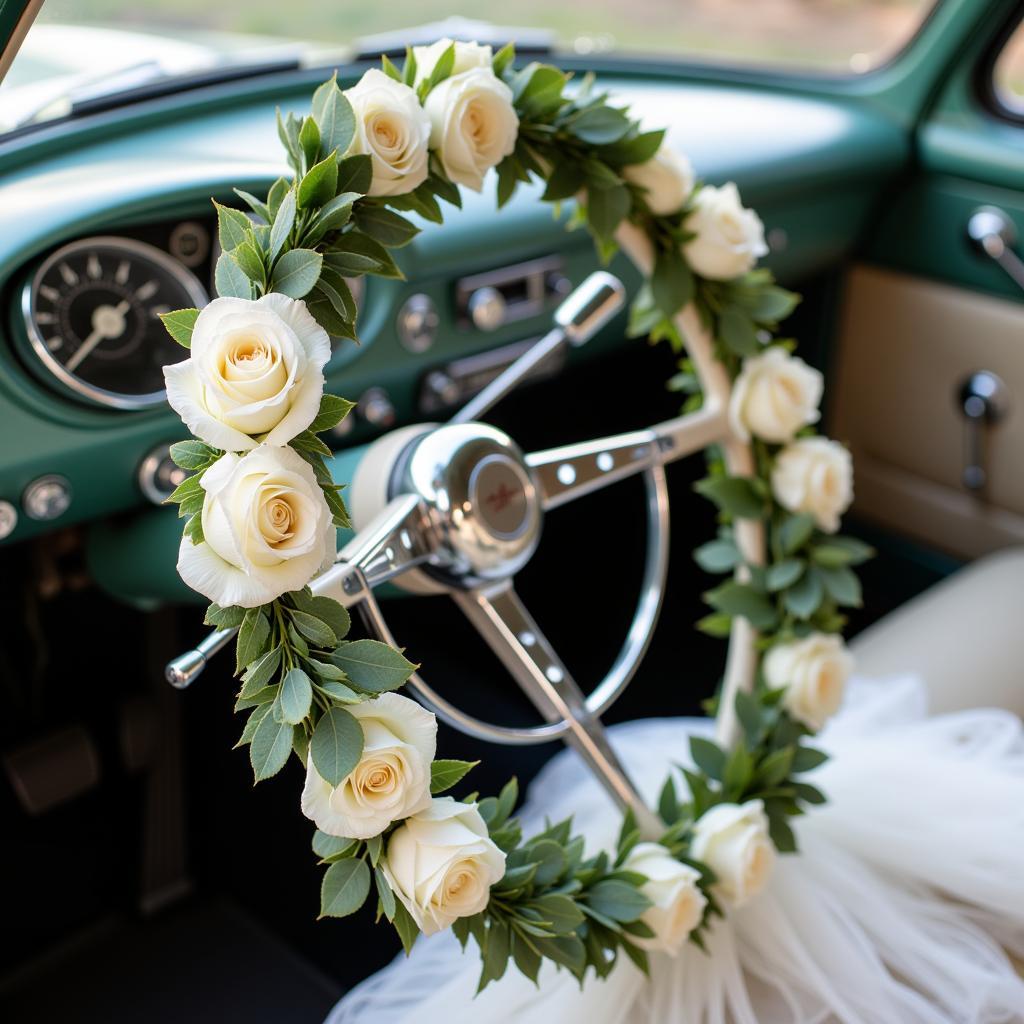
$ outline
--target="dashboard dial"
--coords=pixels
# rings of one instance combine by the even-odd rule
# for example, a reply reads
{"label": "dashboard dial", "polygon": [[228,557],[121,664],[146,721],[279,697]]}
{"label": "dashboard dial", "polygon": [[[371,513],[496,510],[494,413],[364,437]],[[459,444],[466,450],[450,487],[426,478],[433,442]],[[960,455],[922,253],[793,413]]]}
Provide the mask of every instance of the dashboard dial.
{"label": "dashboard dial", "polygon": [[165,401],[162,367],[187,357],[187,352],[168,336],[158,315],[180,308],[205,306],[209,298],[196,277],[178,261],[151,245],[120,237],[97,237],[74,242],[49,255],[25,290],[24,312],[29,339],[37,356],[50,373],[83,398],[119,409],[139,409]]}

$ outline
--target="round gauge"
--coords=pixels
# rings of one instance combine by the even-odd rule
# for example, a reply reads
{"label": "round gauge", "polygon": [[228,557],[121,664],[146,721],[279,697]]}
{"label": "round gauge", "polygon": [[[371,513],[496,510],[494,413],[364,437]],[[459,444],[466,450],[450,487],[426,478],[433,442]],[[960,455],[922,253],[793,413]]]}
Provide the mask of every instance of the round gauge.
{"label": "round gauge", "polygon": [[187,352],[166,333],[159,315],[180,308],[205,306],[209,298],[196,277],[173,257],[148,244],[117,237],[97,237],[74,242],[54,252],[42,264],[24,293],[23,310],[30,343],[43,364],[56,378],[84,398],[119,409],[139,409],[165,401],[162,367],[187,357]]}

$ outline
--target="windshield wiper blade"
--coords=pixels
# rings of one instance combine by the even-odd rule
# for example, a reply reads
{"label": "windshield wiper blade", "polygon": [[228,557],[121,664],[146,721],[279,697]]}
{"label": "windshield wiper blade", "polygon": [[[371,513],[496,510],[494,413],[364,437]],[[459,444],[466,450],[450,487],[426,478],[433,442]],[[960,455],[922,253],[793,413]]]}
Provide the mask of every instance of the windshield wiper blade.
{"label": "windshield wiper blade", "polygon": [[454,16],[440,21],[359,38],[353,42],[352,53],[354,61],[376,59],[382,54],[392,57],[404,55],[407,46],[428,45],[444,37],[459,41],[488,44],[497,49],[511,41],[515,42],[517,53],[526,56],[548,56],[555,52],[555,35],[552,31],[544,29],[499,26],[486,22]]}

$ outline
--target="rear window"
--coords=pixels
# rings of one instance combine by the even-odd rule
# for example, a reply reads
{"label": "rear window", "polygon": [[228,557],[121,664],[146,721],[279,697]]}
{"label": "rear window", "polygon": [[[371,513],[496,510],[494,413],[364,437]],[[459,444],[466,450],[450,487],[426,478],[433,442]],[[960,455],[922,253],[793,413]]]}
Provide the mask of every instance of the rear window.
{"label": "rear window", "polygon": [[997,100],[1004,108],[1018,115],[1024,115],[1024,22],[1021,22],[1006,43],[996,61],[994,69],[993,86]]}

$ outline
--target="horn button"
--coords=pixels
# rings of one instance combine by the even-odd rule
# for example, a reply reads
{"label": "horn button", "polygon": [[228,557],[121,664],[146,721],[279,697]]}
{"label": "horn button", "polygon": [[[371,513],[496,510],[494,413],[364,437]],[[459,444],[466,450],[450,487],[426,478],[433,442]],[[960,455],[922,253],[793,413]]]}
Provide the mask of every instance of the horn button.
{"label": "horn button", "polygon": [[419,437],[399,464],[393,494],[415,492],[432,508],[441,539],[436,561],[423,570],[447,585],[464,589],[512,576],[530,559],[539,541],[542,515],[539,496],[530,472],[517,445],[501,431],[482,423],[443,425]]}

